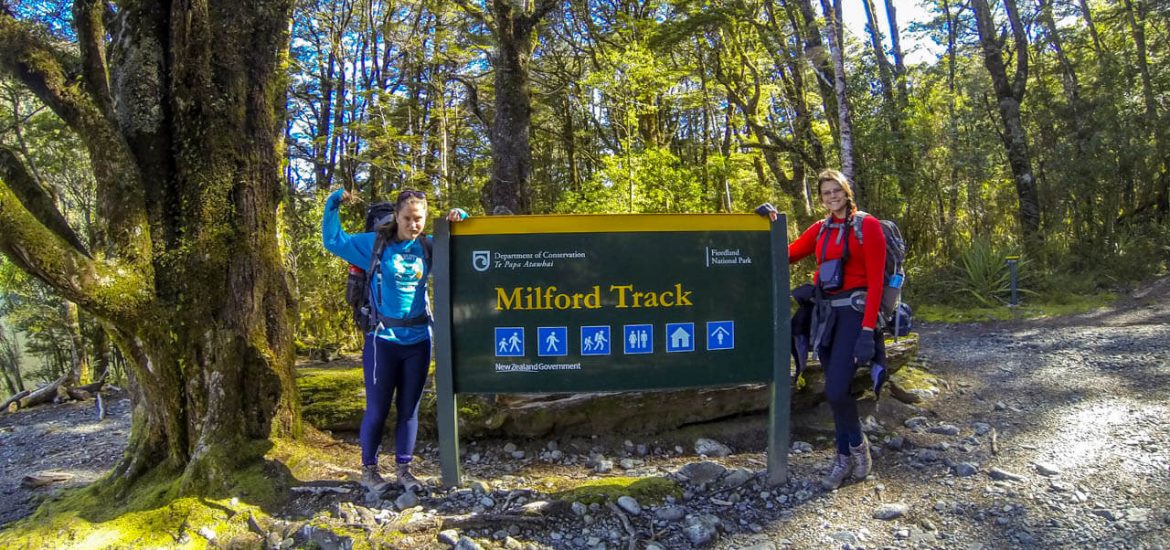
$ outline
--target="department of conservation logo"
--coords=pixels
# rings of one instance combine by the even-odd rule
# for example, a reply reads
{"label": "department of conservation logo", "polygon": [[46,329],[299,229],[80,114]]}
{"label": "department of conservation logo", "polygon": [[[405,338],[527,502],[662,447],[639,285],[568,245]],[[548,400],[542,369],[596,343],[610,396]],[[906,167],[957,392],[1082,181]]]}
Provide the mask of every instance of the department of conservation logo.
{"label": "department of conservation logo", "polygon": [[490,267],[491,262],[490,257],[490,251],[486,250],[477,250],[472,252],[472,266],[477,272],[486,272]]}

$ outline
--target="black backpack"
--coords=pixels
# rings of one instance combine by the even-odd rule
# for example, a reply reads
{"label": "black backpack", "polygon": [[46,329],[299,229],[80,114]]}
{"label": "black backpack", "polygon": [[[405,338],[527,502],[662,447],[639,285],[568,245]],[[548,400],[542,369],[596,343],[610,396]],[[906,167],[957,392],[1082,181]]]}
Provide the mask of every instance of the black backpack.
{"label": "black backpack", "polygon": [[[430,318],[429,314],[407,319],[393,319],[382,317],[374,306],[370,304],[370,279],[380,268],[380,257],[386,245],[383,231],[379,231],[376,236],[370,264],[366,270],[351,264],[348,269],[345,298],[352,310],[354,322],[357,328],[364,333],[371,331],[380,323],[387,327],[395,326],[400,327],[429,324]],[[367,210],[365,224],[365,232],[372,232],[382,225],[389,225],[388,233],[392,234],[396,233],[395,204],[391,202],[379,202],[371,205]],[[430,270],[433,243],[424,236],[420,239],[424,252],[424,265]]]}
{"label": "black backpack", "polygon": [[[889,330],[893,336],[905,336],[911,331],[912,313],[910,306],[901,301],[901,294],[905,281],[905,273],[904,264],[907,250],[907,246],[897,225],[892,220],[879,220],[886,245],[886,260],[883,278],[883,293],[879,316],[881,326]],[[850,221],[858,241],[863,244],[862,223],[865,217],[871,215],[862,211],[856,211]],[[818,235],[818,241],[829,227],[831,220],[831,216],[822,226]]]}

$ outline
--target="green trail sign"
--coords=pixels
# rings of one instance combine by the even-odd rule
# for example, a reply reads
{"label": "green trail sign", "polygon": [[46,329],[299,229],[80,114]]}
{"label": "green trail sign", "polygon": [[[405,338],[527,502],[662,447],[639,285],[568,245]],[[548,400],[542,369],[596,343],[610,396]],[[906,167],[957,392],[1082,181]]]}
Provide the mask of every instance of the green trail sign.
{"label": "green trail sign", "polygon": [[455,402],[459,393],[533,393],[643,390],[774,382],[773,427],[769,450],[770,474],[782,481],[786,474],[787,425],[789,388],[788,279],[785,221],[772,224],[757,215],[642,215],[520,216],[476,218],[452,225],[440,221],[435,236],[436,357],[441,457],[445,485],[459,484]]}

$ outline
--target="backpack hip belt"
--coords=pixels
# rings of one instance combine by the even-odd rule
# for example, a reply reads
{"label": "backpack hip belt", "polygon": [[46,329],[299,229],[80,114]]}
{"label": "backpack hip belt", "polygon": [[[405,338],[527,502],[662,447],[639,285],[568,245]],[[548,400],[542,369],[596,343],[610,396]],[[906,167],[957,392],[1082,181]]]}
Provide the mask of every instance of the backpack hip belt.
{"label": "backpack hip belt", "polygon": [[432,320],[429,314],[424,313],[420,315],[403,319],[397,319],[382,316],[378,313],[378,326],[385,328],[403,328],[419,326],[424,326],[430,324]]}

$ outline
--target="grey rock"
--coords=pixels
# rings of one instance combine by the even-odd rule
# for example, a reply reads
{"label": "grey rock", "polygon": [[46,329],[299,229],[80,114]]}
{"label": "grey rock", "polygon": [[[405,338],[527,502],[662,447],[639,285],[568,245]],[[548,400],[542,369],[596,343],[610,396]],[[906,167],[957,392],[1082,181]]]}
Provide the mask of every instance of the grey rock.
{"label": "grey rock", "polygon": [[1001,402],[996,402],[993,408],[997,411],[1002,411],[1007,409],[1007,405],[1005,403]]}
{"label": "grey rock", "polygon": [[707,545],[715,538],[716,532],[715,528],[705,522],[699,521],[688,525],[683,529],[683,533],[693,546],[700,547]]}
{"label": "grey rock", "polygon": [[644,548],[646,550],[667,550],[665,547],[658,543],[653,541],[649,541]]}
{"label": "grey rock", "polygon": [[956,426],[949,424],[941,424],[941,425],[930,427],[927,431],[931,433],[952,436],[956,436],[960,434],[960,429]]}
{"label": "grey rock", "polygon": [[635,448],[635,453],[639,456],[646,456],[649,452],[649,447],[645,444],[638,444]]}
{"label": "grey rock", "polygon": [[655,517],[660,520],[670,522],[680,521],[686,514],[686,509],[680,506],[674,505],[668,505],[655,510]]}
{"label": "grey rock", "polygon": [[437,537],[438,541],[449,546],[454,546],[460,541],[460,535],[458,531],[454,529],[449,529],[440,532]]}
{"label": "grey rock", "polygon": [[552,504],[547,501],[540,500],[526,503],[521,506],[521,510],[526,514],[531,515],[543,515],[550,511]]}
{"label": "grey rock", "polygon": [[513,443],[509,442],[509,443],[505,444],[504,449],[503,447],[504,452],[510,454],[517,450],[517,446]]}
{"label": "grey rock", "polygon": [[395,507],[399,510],[405,510],[413,507],[419,505],[419,498],[415,492],[411,491],[405,491],[395,499]]}
{"label": "grey rock", "polygon": [[521,450],[511,451],[511,455],[513,459],[523,459],[525,456],[525,451]]}
{"label": "grey rock", "polygon": [[483,550],[482,546],[477,542],[475,540],[465,536],[462,536],[454,547],[454,550]]}
{"label": "grey rock", "polygon": [[570,507],[572,512],[578,517],[582,517],[586,515],[588,509],[583,503],[577,502],[573,502]]}
{"label": "grey rock", "polygon": [[813,447],[810,443],[802,441],[794,441],[791,446],[791,451],[796,454],[803,453],[808,453],[813,451]]}
{"label": "grey rock", "polygon": [[480,480],[474,480],[469,483],[469,487],[471,488],[474,493],[482,494],[486,494],[491,492],[491,485],[484,481]]}
{"label": "grey rock", "polygon": [[776,544],[772,542],[763,542],[759,543],[753,544],[752,545],[739,548],[736,550],[777,550]]}
{"label": "grey rock", "polygon": [[1027,481],[1027,477],[995,467],[988,470],[988,476],[995,480],[1002,481]]}
{"label": "grey rock", "polygon": [[546,449],[550,451],[554,451],[558,450],[559,446],[557,441],[555,440],[550,440],[546,445]]}
{"label": "grey rock", "polygon": [[639,466],[642,462],[642,461],[629,458],[624,458],[619,461],[619,466],[624,470],[628,470],[633,469]]}
{"label": "grey rock", "polygon": [[623,495],[617,499],[617,506],[627,513],[636,516],[641,514],[642,508],[636,499],[627,495]]}
{"label": "grey rock", "polygon": [[915,416],[917,417],[912,417],[904,421],[904,426],[912,431],[919,432],[925,429],[928,423],[928,419],[923,416]]}
{"label": "grey rock", "polygon": [[989,424],[981,422],[975,422],[972,426],[976,436],[981,436],[987,434],[993,427]]}
{"label": "grey rock", "polygon": [[721,482],[720,485],[727,488],[740,486],[748,482],[754,475],[752,471],[742,468],[736,468],[728,471]]}
{"label": "grey rock", "polygon": [[700,438],[695,441],[694,447],[696,454],[712,457],[725,457],[732,454],[732,450],[727,446],[713,439],[704,438]]}
{"label": "grey rock", "polygon": [[969,462],[961,462],[954,465],[953,469],[958,477],[968,477],[977,473],[979,469],[977,465]]}
{"label": "grey rock", "polygon": [[1046,476],[1052,476],[1061,474],[1061,469],[1052,464],[1044,462],[1036,462],[1033,463],[1037,473]]}
{"label": "grey rock", "polygon": [[614,464],[612,460],[602,458],[604,459],[597,460],[594,471],[598,473],[607,473],[613,470]]}
{"label": "grey rock", "polygon": [[563,451],[556,449],[558,450],[553,450],[548,453],[549,458],[554,461],[559,461],[563,459],[564,455]]}
{"label": "grey rock", "polygon": [[210,542],[213,542],[218,538],[214,530],[210,528],[205,526],[198,529],[198,534]]}
{"label": "grey rock", "polygon": [[1150,510],[1146,508],[1128,508],[1125,513],[1125,519],[1130,522],[1135,523],[1142,523],[1148,521]]}
{"label": "grey rock", "polygon": [[881,520],[892,520],[903,516],[907,513],[909,508],[906,504],[899,502],[883,504],[873,511],[873,518]]}
{"label": "grey rock", "polygon": [[943,457],[939,451],[932,449],[919,449],[916,454],[917,458],[925,462],[936,462],[938,461]]}
{"label": "grey rock", "polygon": [[1091,513],[1112,522],[1119,520],[1119,515],[1115,512],[1109,509],[1099,508],[1091,511]]}
{"label": "grey rock", "polygon": [[830,534],[829,537],[840,542],[851,545],[855,545],[859,543],[857,536],[850,532],[845,530],[841,530]]}
{"label": "grey rock", "polygon": [[895,450],[902,450],[905,445],[905,439],[901,436],[893,436],[886,439],[885,446]]}
{"label": "grey rock", "polygon": [[725,467],[717,463],[708,461],[696,462],[686,464],[679,470],[679,474],[684,476],[693,483],[697,485],[713,481],[723,475],[727,470]]}

